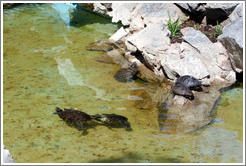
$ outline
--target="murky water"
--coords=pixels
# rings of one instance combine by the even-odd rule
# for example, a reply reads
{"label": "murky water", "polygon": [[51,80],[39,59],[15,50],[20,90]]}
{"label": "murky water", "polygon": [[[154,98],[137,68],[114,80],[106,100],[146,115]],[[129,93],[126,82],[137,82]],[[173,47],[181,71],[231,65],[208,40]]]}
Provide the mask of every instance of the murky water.
{"label": "murky water", "polygon": [[[158,111],[155,105],[148,100],[148,96],[137,95],[142,93],[149,87],[140,81],[132,83],[120,83],[114,80],[113,75],[121,66],[114,64],[101,63],[96,61],[107,57],[106,53],[89,51],[85,49],[90,43],[106,39],[116,31],[119,27],[104,18],[85,12],[73,12],[74,19],[70,22],[65,11],[58,12],[56,7],[50,4],[42,5],[25,5],[4,11],[3,20],[3,37],[4,41],[3,50],[3,142],[17,163],[69,163],[114,162],[118,163],[125,162],[156,162],[160,163],[173,162],[242,162],[243,158],[243,88],[235,88],[223,94],[221,101],[216,110],[216,118],[214,123],[196,134],[169,134],[163,133],[158,120]],[[131,124],[133,131],[127,131],[122,128],[114,128],[110,129],[105,126],[98,126],[88,129],[88,134],[84,136],[81,132],[74,128],[67,126],[58,116],[53,114],[57,106],[63,108],[75,107],[89,114],[114,113],[126,116]],[[142,102],[143,107],[139,106]]]}

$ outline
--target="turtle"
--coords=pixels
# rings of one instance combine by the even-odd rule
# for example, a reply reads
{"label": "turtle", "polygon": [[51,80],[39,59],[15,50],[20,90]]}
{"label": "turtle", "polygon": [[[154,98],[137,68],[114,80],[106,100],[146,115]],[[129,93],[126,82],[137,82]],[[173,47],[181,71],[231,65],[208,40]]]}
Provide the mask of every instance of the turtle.
{"label": "turtle", "polygon": [[114,76],[115,79],[120,82],[133,82],[136,77],[137,73],[138,73],[137,64],[135,61],[130,67],[121,69],[117,71],[115,75]]}
{"label": "turtle", "polygon": [[97,114],[92,116],[95,120],[102,122],[102,123],[110,128],[115,127],[117,128],[122,127],[128,129],[126,130],[131,130],[130,123],[128,122],[128,118],[124,116],[115,114],[103,114],[101,115]]}
{"label": "turtle", "polygon": [[185,96],[183,97],[190,99],[188,100],[192,100],[194,99],[194,95],[190,89],[191,88],[189,88],[183,84],[179,82],[176,82],[174,86],[172,87],[172,91],[174,95]]}
{"label": "turtle", "polygon": [[54,114],[58,114],[58,116],[62,119],[69,125],[74,126],[80,131],[84,130],[83,131],[84,136],[88,132],[85,130],[89,127],[93,126],[92,119],[93,119],[92,116],[82,111],[80,111],[72,109],[68,109],[64,108],[64,110],[63,110],[58,107],[56,107],[56,113]]}
{"label": "turtle", "polygon": [[208,87],[209,85],[204,84],[200,83],[202,82],[200,81],[194,77],[190,75],[179,76],[178,73],[176,76],[178,77],[176,81],[177,82],[178,82],[184,85],[190,89],[191,90],[199,91],[203,91],[202,86]]}

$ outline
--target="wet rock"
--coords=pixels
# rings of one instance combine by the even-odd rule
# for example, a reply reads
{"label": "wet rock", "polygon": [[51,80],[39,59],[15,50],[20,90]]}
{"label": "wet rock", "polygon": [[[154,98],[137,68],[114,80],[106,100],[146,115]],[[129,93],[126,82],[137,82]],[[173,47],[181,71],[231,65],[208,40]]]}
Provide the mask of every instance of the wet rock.
{"label": "wet rock", "polygon": [[5,149],[5,145],[3,145],[3,157],[2,155],[3,159],[3,163],[15,163],[15,162],[12,157],[9,151],[10,150]]}
{"label": "wet rock", "polygon": [[205,6],[206,11],[206,15],[207,23],[210,24],[216,25],[218,20],[220,22],[221,22],[227,19],[228,17],[232,12],[238,4],[239,3],[207,3]]}
{"label": "wet rock", "polygon": [[233,11],[229,16],[230,20],[233,21],[238,19],[242,17],[243,17],[243,5],[241,2],[240,4],[236,6],[236,7]]}
{"label": "wet rock", "polygon": [[238,20],[233,21],[229,24],[223,28],[223,34],[218,37],[218,39],[224,46],[226,48],[231,60],[233,69],[237,72],[242,72],[243,68],[243,18],[236,19]]}
{"label": "wet rock", "polygon": [[114,63],[119,64],[124,67],[128,67],[129,63],[126,59],[125,57],[124,59],[123,52],[120,52],[122,51],[118,49],[114,49],[111,51],[107,52],[107,54],[110,58],[111,57],[114,62]]}
{"label": "wet rock", "polygon": [[164,123],[172,123],[172,131],[176,133],[186,133],[194,131],[210,123],[212,119],[210,117],[210,112],[213,108],[215,101],[219,98],[220,94],[216,87],[211,87],[209,91],[209,93],[201,92],[195,92],[194,90],[194,96],[195,96],[194,100],[189,100],[181,96],[175,96],[172,103],[171,108],[165,113],[172,115],[176,117],[175,119],[167,118]]}

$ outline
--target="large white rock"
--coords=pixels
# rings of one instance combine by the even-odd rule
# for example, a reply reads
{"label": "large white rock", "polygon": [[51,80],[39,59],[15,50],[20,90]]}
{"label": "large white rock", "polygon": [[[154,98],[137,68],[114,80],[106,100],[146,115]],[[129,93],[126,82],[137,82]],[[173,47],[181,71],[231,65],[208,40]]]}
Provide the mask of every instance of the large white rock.
{"label": "large white rock", "polygon": [[157,75],[163,76],[163,74],[161,70],[160,69],[160,65],[158,55],[158,51],[162,50],[169,47],[170,43],[170,31],[165,27],[163,23],[157,23],[159,24],[154,24],[149,26],[127,38],[127,42],[134,46],[135,47],[140,51],[141,51],[144,59],[145,59],[147,67],[151,68]]}
{"label": "large white rock", "polygon": [[137,5],[137,3],[112,3],[112,7],[111,5],[112,11],[107,13],[109,14],[108,15],[112,17],[112,22],[116,22],[116,23],[121,21],[121,23],[125,26],[129,25],[132,18],[132,13],[131,13],[135,8]]}
{"label": "large white rock", "polygon": [[227,50],[229,54],[232,63],[233,69],[237,72],[242,72],[243,68],[243,19],[242,17],[238,19],[233,21],[229,24],[224,27],[223,30],[223,34],[218,37],[218,39],[224,46]]}
{"label": "large white rock", "polygon": [[185,14],[175,5],[172,3],[141,3],[139,7],[138,6],[138,11],[141,15],[142,18],[144,18],[144,22],[147,26],[150,24],[156,23],[160,23],[162,22],[167,23],[169,16],[174,20],[178,19],[179,18],[186,18]]}
{"label": "large white rock", "polygon": [[243,17],[243,5],[241,2],[233,11],[229,16],[230,20],[233,21],[242,17]]}
{"label": "large white rock", "polygon": [[174,79],[176,78],[174,74],[174,72],[176,72],[180,75],[191,75],[195,77],[196,78],[201,79],[206,77],[210,74],[207,67],[200,58],[200,53],[193,48],[188,44],[183,42],[180,46],[180,44],[174,44],[167,50],[161,54],[162,59],[161,60],[161,64],[163,67],[166,73],[170,79]]}
{"label": "large white rock", "polygon": [[121,39],[128,34],[122,26],[118,31],[117,29],[117,32],[112,35],[109,39],[109,43],[110,42],[114,43]]}
{"label": "large white rock", "polygon": [[196,30],[192,27],[187,27],[180,30],[183,35],[183,39],[198,50],[199,50],[200,53],[205,55],[209,58],[212,58],[213,55],[218,54],[218,50],[219,51],[215,45],[207,38],[207,36],[200,31],[198,30]]}

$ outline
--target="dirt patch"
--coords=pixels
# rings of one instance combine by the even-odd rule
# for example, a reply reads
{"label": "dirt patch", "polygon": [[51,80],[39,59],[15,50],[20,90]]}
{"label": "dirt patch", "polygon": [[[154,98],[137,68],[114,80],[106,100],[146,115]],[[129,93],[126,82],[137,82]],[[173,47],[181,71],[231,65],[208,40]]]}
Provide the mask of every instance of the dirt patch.
{"label": "dirt patch", "polygon": [[[213,43],[217,42],[218,33],[217,35],[216,32],[216,26],[206,25],[197,23],[193,20],[186,20],[185,22],[180,25],[181,29],[187,27],[192,27],[197,30],[199,30],[209,38]],[[176,42],[181,43],[183,43],[181,42],[185,40],[181,37],[183,36],[181,32],[179,32],[176,37],[171,37],[171,43],[176,43]]]}

